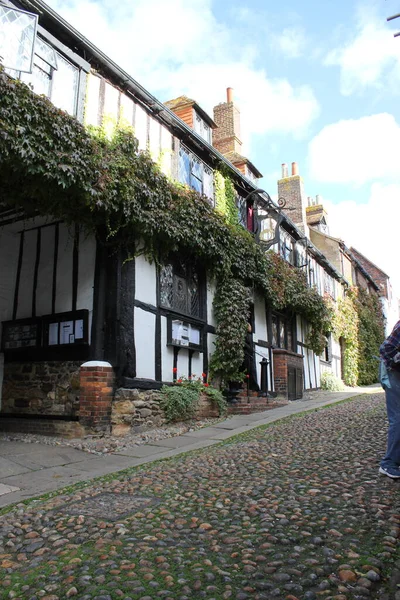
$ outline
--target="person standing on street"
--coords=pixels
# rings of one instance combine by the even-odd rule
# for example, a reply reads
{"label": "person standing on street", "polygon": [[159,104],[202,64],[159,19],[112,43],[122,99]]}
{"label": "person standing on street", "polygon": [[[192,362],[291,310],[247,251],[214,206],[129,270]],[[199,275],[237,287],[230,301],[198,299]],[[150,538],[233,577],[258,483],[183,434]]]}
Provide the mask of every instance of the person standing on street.
{"label": "person standing on street", "polygon": [[378,472],[393,479],[400,479],[400,319],[391,333],[383,343],[380,348],[381,362],[380,375],[380,379],[382,386],[385,391],[387,412],[389,424],[386,455],[382,460]]}

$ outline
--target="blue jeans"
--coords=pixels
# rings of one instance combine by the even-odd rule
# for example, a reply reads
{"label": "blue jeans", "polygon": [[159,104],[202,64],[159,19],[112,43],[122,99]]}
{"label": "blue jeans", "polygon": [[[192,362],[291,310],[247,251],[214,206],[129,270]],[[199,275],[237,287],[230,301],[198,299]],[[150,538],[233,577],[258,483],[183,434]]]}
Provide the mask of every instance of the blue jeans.
{"label": "blue jeans", "polygon": [[381,467],[391,467],[400,468],[400,372],[390,370],[388,373],[389,380],[391,388],[384,386],[386,398],[387,416],[388,416],[389,426],[387,444],[387,451],[385,456],[381,462]]}

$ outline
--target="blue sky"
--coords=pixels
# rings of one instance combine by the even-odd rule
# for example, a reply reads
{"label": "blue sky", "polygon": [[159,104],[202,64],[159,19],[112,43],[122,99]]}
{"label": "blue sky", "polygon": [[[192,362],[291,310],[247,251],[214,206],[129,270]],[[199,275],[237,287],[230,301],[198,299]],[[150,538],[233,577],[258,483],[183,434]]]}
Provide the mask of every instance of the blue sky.
{"label": "blue sky", "polygon": [[394,38],[393,33],[400,29],[400,19],[387,24],[386,17],[400,12],[400,0],[337,0],[330,2],[288,0],[278,3],[271,0],[248,0],[246,5],[236,0],[120,0],[117,4],[112,0],[48,0],[51,6],[162,101],[184,94],[193,98],[211,114],[213,105],[225,101],[227,87],[233,87],[236,101],[241,111],[243,152],[265,176],[260,185],[274,196],[282,162],[298,161],[308,196],[321,194],[328,210],[331,232],[357,248],[387,272],[400,296],[400,273],[395,245],[400,215],[400,179],[399,158],[400,136],[400,38]]}

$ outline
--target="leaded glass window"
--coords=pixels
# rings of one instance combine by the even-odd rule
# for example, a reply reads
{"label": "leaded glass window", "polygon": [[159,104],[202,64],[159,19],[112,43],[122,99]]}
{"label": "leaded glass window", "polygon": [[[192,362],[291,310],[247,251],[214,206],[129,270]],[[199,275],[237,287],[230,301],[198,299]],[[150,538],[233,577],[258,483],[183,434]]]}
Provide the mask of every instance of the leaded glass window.
{"label": "leaded glass window", "polygon": [[0,60],[4,67],[16,70],[30,73],[32,69],[33,49],[35,40],[37,24],[37,16],[33,14],[13,8],[4,6],[0,6]]}
{"label": "leaded glass window", "polygon": [[160,303],[164,308],[168,308],[178,313],[198,318],[201,316],[200,311],[200,301],[199,280],[197,272],[185,263],[176,261],[176,262],[164,265],[160,268]]}
{"label": "leaded glass window", "polygon": [[207,196],[214,204],[214,197],[213,174],[212,170],[206,165],[196,156],[181,144],[179,152],[179,181],[184,184],[188,185],[199,193]]}

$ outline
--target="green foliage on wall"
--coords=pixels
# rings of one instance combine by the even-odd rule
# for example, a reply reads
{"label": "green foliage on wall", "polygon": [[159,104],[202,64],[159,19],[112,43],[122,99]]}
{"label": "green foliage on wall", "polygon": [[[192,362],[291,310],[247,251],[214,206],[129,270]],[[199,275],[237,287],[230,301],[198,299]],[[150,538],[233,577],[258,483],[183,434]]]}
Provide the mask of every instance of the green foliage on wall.
{"label": "green foliage on wall", "polygon": [[359,372],[358,385],[368,385],[378,381],[379,369],[379,348],[383,341],[385,336],[384,325],[381,303],[378,297],[373,294],[369,294],[361,288],[354,289],[354,303],[357,311],[359,322],[358,334],[359,354]]}
{"label": "green foliage on wall", "polygon": [[151,260],[161,260],[173,252],[180,252],[202,264],[218,283],[214,304],[218,322],[218,339],[213,364],[214,372],[226,380],[237,375],[242,362],[249,302],[247,289],[254,288],[263,294],[269,306],[278,309],[288,309],[303,316],[310,325],[309,346],[319,354],[324,346],[324,335],[330,328],[330,314],[327,306],[316,290],[308,287],[304,274],[286,263],[272,251],[265,253],[248,231],[238,225],[234,188],[230,178],[222,173],[216,176],[217,211],[211,207],[208,199],[181,185],[169,181],[146,153],[138,152],[138,144],[131,131],[118,129],[110,140],[102,130],[89,133],[76,120],[52,105],[45,97],[35,95],[25,84],[10,79],[0,71],[0,161],[1,203],[11,208],[23,209],[29,215],[40,214],[62,219],[69,223],[78,222],[104,243],[127,249],[132,256],[138,251],[137,243],[140,239],[140,250]]}
{"label": "green foliage on wall", "polygon": [[384,324],[382,310],[379,298],[356,287],[351,287],[344,298],[339,300],[337,310],[335,314],[333,332],[337,339],[343,338],[344,344],[343,371],[342,376],[345,383],[350,386],[367,385],[378,381],[378,365],[379,347],[384,338]]}

